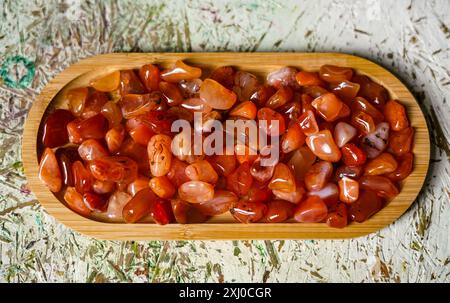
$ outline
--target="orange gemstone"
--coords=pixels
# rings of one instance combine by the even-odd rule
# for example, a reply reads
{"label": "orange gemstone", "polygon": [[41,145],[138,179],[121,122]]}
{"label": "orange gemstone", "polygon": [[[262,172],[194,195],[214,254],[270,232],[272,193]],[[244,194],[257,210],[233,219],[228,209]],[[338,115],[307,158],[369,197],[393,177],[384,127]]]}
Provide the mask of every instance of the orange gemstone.
{"label": "orange gemstone", "polygon": [[163,81],[176,83],[185,80],[192,80],[198,78],[200,78],[202,74],[202,70],[199,68],[190,66],[186,64],[183,61],[179,60],[169,69],[163,70],[161,73],[161,78]]}
{"label": "orange gemstone", "polygon": [[359,182],[347,177],[343,177],[343,178],[339,180],[339,190],[340,194],[339,197],[340,201],[347,203],[352,203],[356,201],[358,199],[359,195]]}
{"label": "orange gemstone", "polygon": [[294,175],[291,169],[286,164],[282,163],[278,163],[275,167],[275,169],[271,180],[269,184],[268,185],[269,188],[273,190],[281,190],[287,192],[294,192],[296,189],[296,184]]}
{"label": "orange gemstone", "polygon": [[332,93],[328,93],[320,96],[313,100],[311,104],[322,117],[327,121],[331,122],[335,120],[340,116],[341,110],[343,106],[343,102]]}
{"label": "orange gemstone", "polygon": [[154,177],[150,180],[149,185],[153,192],[161,198],[163,198],[167,199],[171,198],[175,195],[176,191],[176,189],[170,181],[168,177],[166,176],[161,176],[159,177]]}
{"label": "orange gemstone", "polygon": [[365,174],[368,175],[380,175],[387,174],[393,172],[397,169],[398,164],[394,157],[391,154],[387,153],[382,153],[377,157],[368,162],[365,168]]}
{"label": "orange gemstone", "polygon": [[205,79],[200,89],[200,98],[208,105],[214,109],[226,110],[232,107],[236,101],[236,94],[223,86],[217,82],[211,79]]}
{"label": "orange gemstone", "polygon": [[38,175],[40,180],[53,192],[60,192],[62,185],[62,179],[60,170],[57,159],[53,151],[49,148],[45,148],[40,160],[39,169]]}
{"label": "orange gemstone", "polygon": [[254,103],[250,101],[245,101],[240,103],[231,110],[229,114],[230,116],[234,116],[248,119],[252,120],[255,119],[257,113],[257,109]]}
{"label": "orange gemstone", "polygon": [[394,100],[389,100],[386,104],[384,108],[384,115],[392,130],[396,131],[400,131],[408,127],[409,126],[409,122],[407,117],[406,110],[404,106],[398,102]]}
{"label": "orange gemstone", "polygon": [[322,199],[316,196],[310,196],[304,201],[300,203],[298,207],[295,211],[294,217],[296,221],[300,222],[307,223],[321,222],[326,219],[328,212],[327,206],[322,200]]}
{"label": "orange gemstone", "polygon": [[215,184],[216,183],[218,179],[218,175],[211,164],[207,161],[205,160],[201,160],[193,163],[186,167],[185,172],[188,177],[190,180],[197,181],[203,181],[208,183]]}
{"label": "orange gemstone", "polygon": [[83,200],[83,196],[74,189],[76,188],[71,187],[67,187],[66,191],[64,195],[64,199],[70,209],[82,215],[87,216],[91,213],[91,211],[85,204]]}
{"label": "orange gemstone", "polygon": [[323,130],[306,138],[306,142],[308,146],[315,155],[319,158],[326,161],[334,162],[338,162],[341,158],[341,153],[334,140],[329,130]]}
{"label": "orange gemstone", "polygon": [[119,87],[120,81],[120,71],[114,71],[114,72],[95,80],[90,83],[90,87],[91,86],[97,90],[103,92],[111,92],[115,90]]}
{"label": "orange gemstone", "polygon": [[331,163],[326,161],[320,161],[315,164],[311,166],[311,167],[305,175],[304,180],[306,188],[310,191],[315,191],[319,190],[324,187],[326,183],[330,178],[333,172],[333,167]]}
{"label": "orange gemstone", "polygon": [[353,70],[350,68],[342,67],[331,65],[322,65],[320,68],[319,74],[321,79],[327,82],[332,83],[339,83],[347,80],[351,80],[351,79],[353,75]]}
{"label": "orange gemstone", "polygon": [[390,133],[389,140],[389,146],[393,153],[396,155],[400,156],[405,154],[411,151],[412,148],[412,144],[414,136],[414,130],[412,127],[408,127],[400,131],[394,131]]}
{"label": "orange gemstone", "polygon": [[178,193],[180,198],[190,203],[199,203],[208,201],[214,198],[214,189],[213,185],[207,183],[202,181],[189,181],[182,184],[178,189]]}
{"label": "orange gemstone", "polygon": [[319,75],[317,72],[313,72],[301,71],[297,73],[295,77],[297,82],[300,86],[324,86],[324,82],[320,79]]}

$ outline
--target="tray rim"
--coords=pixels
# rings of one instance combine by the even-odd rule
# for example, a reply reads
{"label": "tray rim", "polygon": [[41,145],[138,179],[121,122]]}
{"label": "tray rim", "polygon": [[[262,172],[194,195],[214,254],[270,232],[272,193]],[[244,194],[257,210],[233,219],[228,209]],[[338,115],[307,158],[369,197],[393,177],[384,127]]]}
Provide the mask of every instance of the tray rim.
{"label": "tray rim", "polygon": [[[100,239],[122,240],[220,240],[261,239],[342,239],[362,236],[375,232],[397,220],[412,204],[421,190],[429,168],[430,154],[430,140],[428,127],[422,111],[415,98],[404,84],[388,70],[369,60],[358,56],[340,53],[267,52],[249,53],[230,52],[214,53],[194,53],[113,53],[97,55],[83,59],[71,65],[53,78],[44,88],[33,103],[25,122],[22,143],[22,160],[29,187],[49,214],[65,225],[83,234]],[[412,109],[419,115],[411,117],[416,131],[414,151],[416,164],[412,173],[406,180],[401,193],[384,208],[364,223],[353,223],[343,229],[333,229],[322,223],[278,223],[274,224],[262,223],[249,224],[233,223],[173,224],[162,226],[150,223],[131,224],[119,223],[106,223],[92,220],[81,216],[69,209],[54,196],[40,181],[37,174],[38,169],[37,154],[37,134],[41,120],[48,106],[56,95],[68,84],[85,73],[105,73],[111,70],[136,67],[143,64],[162,60],[171,62],[178,59],[185,60],[198,60],[213,59],[218,57],[239,64],[240,60],[255,60],[259,63],[261,59],[270,60],[268,66],[286,66],[284,60],[305,59],[318,61],[329,60],[331,64],[337,61],[349,61],[355,70],[368,75],[378,82],[382,82],[392,95],[402,96],[400,100],[407,105],[408,111]],[[105,66],[107,60],[115,64]],[[411,183],[413,178],[415,186]],[[420,151],[418,146],[420,140]]]}

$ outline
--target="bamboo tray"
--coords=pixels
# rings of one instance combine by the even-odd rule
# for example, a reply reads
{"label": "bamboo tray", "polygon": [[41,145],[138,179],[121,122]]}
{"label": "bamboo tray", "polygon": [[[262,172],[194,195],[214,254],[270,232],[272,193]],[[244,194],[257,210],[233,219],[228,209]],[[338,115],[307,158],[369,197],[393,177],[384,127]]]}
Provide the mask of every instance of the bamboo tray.
{"label": "bamboo tray", "polygon": [[[26,120],[23,137],[22,152],[23,163],[29,186],[40,202],[50,214],[64,224],[81,233],[101,239],[129,240],[150,239],[177,240],[203,239],[207,240],[240,239],[332,239],[356,237],[374,232],[390,224],[405,212],[416,198],[424,182],[429,165],[430,153],[429,133],[422,111],[411,93],[396,77],[380,66],[363,58],[345,54],[331,53],[115,53],[90,57],[72,65],[55,77],[44,89],[35,101]],[[185,225],[173,224],[162,226],[151,223],[128,224],[122,223],[108,223],[96,221],[81,216],[67,208],[61,201],[42,184],[38,177],[38,154],[37,137],[46,109],[60,105],[64,91],[72,87],[87,86],[90,80],[119,69],[139,68],[142,64],[153,63],[166,67],[180,59],[204,69],[206,74],[215,67],[229,65],[255,74],[263,78],[268,72],[283,66],[291,66],[306,70],[318,70],[321,65],[326,64],[353,67],[358,73],[367,75],[388,89],[392,98],[400,100],[406,107],[410,118],[411,124],[415,129],[414,148],[415,159],[414,170],[405,181],[400,194],[384,208],[364,223],[353,223],[343,229],[333,229],[322,223],[309,224],[292,222],[272,224],[262,223],[246,224],[236,223],[230,214],[214,217],[206,223]]]}

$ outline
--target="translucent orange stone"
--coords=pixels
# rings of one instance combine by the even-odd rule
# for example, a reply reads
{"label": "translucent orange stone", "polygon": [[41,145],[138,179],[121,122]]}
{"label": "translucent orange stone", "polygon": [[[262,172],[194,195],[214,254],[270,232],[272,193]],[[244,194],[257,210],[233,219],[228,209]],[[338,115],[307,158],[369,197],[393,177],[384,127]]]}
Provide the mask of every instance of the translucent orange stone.
{"label": "translucent orange stone", "polygon": [[159,134],[153,136],[149,142],[147,149],[151,172],[153,176],[161,176],[165,175],[169,172],[171,164],[172,157],[171,146],[171,139],[168,135]]}
{"label": "translucent orange stone", "polygon": [[281,139],[281,149],[283,153],[288,153],[297,149],[305,143],[306,137],[302,131],[298,123],[291,125],[287,130],[286,133],[284,133]]}
{"label": "translucent orange stone", "polygon": [[109,123],[109,127],[111,128],[120,125],[123,118],[121,110],[118,105],[114,102],[112,101],[108,101],[108,102],[104,104],[101,110],[101,113],[105,116]]}
{"label": "translucent orange stone", "polygon": [[183,101],[183,97],[181,92],[178,86],[175,84],[167,82],[160,82],[159,85],[159,90],[161,91],[163,99],[169,106],[175,106],[180,105]]}
{"label": "translucent orange stone", "polygon": [[268,188],[277,190],[281,190],[287,192],[294,192],[296,189],[296,183],[294,175],[291,169],[286,164],[282,163],[278,163],[275,168],[272,178],[269,184],[268,183]]}
{"label": "translucent orange stone", "polygon": [[133,139],[127,137],[124,141],[116,155],[129,157],[137,162],[140,173],[148,177],[150,171],[150,167],[149,165],[147,149],[141,145],[137,144]]}
{"label": "translucent orange stone", "polygon": [[365,152],[362,150],[356,145],[352,143],[346,143],[341,149],[342,157],[342,161],[348,166],[356,166],[363,165],[366,161],[367,157]]}
{"label": "translucent orange stone", "polygon": [[316,160],[316,157],[307,146],[303,146],[293,152],[287,163],[293,169],[295,177],[299,180],[303,180],[306,173],[310,168]]}
{"label": "translucent orange stone", "polygon": [[230,116],[234,116],[248,119],[252,120],[255,119],[257,113],[257,109],[254,103],[250,101],[245,101],[240,103],[231,110],[229,114]]}
{"label": "translucent orange stone", "polygon": [[378,109],[365,99],[361,97],[356,97],[353,101],[351,106],[352,110],[352,111],[356,112],[360,111],[364,112],[368,114],[374,119],[375,123],[379,123],[383,121],[384,119],[383,113],[378,110]]}
{"label": "translucent orange stone", "polygon": [[210,78],[216,81],[225,87],[229,89],[232,89],[234,84],[234,80],[235,72],[234,68],[230,66],[223,66],[215,69],[211,74],[209,78]]}
{"label": "translucent orange stone", "polygon": [[120,71],[114,71],[114,72],[95,80],[90,83],[90,87],[91,86],[97,90],[103,92],[111,92],[115,90],[119,87],[120,81]]}
{"label": "translucent orange stone", "polygon": [[122,182],[127,184],[133,181],[137,178],[138,167],[136,162],[130,158],[122,156],[113,156],[109,157],[105,157],[94,160],[89,163],[89,167],[92,174],[96,179],[104,181]]}
{"label": "translucent orange stone", "polygon": [[264,183],[268,181],[272,178],[275,169],[275,165],[279,162],[277,161],[273,163],[268,163],[271,165],[267,165],[263,166],[262,164],[263,158],[268,158],[261,155],[255,159],[251,165],[250,170],[250,172],[253,178],[258,181]]}
{"label": "translucent orange stone", "polygon": [[177,187],[181,186],[184,183],[190,181],[188,177],[185,172],[186,167],[189,165],[173,156],[171,166],[169,171],[167,174],[167,176],[171,182],[171,183]]}
{"label": "translucent orange stone", "polygon": [[123,214],[122,216],[124,206],[130,201],[132,197],[127,193],[122,191],[115,191],[110,197],[108,201],[108,207],[106,212],[106,216],[111,220],[116,221],[122,220],[123,218]]}
{"label": "translucent orange stone", "polygon": [[108,98],[107,94],[102,92],[96,91],[95,91],[88,95],[83,111],[81,113],[81,117],[82,119],[86,119],[94,116],[100,113],[102,109],[103,106],[108,102]]}
{"label": "translucent orange stone", "polygon": [[264,107],[267,101],[276,91],[272,86],[266,85],[260,85],[257,89],[250,97],[250,101],[254,102],[257,107],[260,108]]}
{"label": "translucent orange stone", "polygon": [[38,175],[40,180],[53,192],[60,192],[62,185],[62,179],[60,170],[57,159],[54,153],[50,148],[46,148],[42,154],[39,166],[39,170]]}
{"label": "translucent orange stone", "polygon": [[226,177],[234,171],[236,167],[236,157],[233,155],[215,155],[211,157],[209,163],[213,166],[217,173],[221,175]]}
{"label": "translucent orange stone", "polygon": [[338,147],[340,148],[342,147],[351,140],[357,135],[357,131],[356,128],[345,122],[338,122],[335,127],[334,132],[334,138]]}
{"label": "translucent orange stone", "polygon": [[412,171],[413,167],[414,155],[410,152],[403,155],[397,159],[398,164],[397,169],[393,172],[386,175],[387,177],[393,181],[400,181],[406,179]]}
{"label": "translucent orange stone", "polygon": [[151,129],[150,127],[144,124],[140,124],[131,130],[129,132],[130,137],[137,143],[143,146],[147,146],[149,142],[151,139],[155,134]]}
{"label": "translucent orange stone", "polygon": [[304,177],[305,185],[308,191],[321,190],[328,181],[332,175],[333,171],[333,167],[331,163],[326,161],[320,161],[310,167]]}
{"label": "translucent orange stone", "polygon": [[293,92],[291,88],[286,86],[282,86],[268,99],[265,106],[274,109],[278,108],[282,106],[291,100],[293,96]]}
{"label": "translucent orange stone", "polygon": [[225,190],[215,190],[213,199],[209,200],[209,201],[193,204],[195,208],[199,210],[204,214],[210,216],[214,216],[222,214],[230,210],[234,204],[238,201],[238,197],[233,192]]}
{"label": "translucent orange stone", "polygon": [[73,115],[78,116],[76,117],[80,116],[84,109],[84,108],[89,91],[87,87],[79,87],[81,88],[76,88],[68,90],[66,94],[66,100],[68,100],[68,104],[69,108]]}
{"label": "translucent orange stone", "polygon": [[340,116],[341,110],[343,106],[343,102],[332,93],[328,93],[320,96],[313,100],[311,104],[316,110],[319,114],[321,116],[327,121],[331,122],[335,120]]}
{"label": "translucent orange stone", "polygon": [[258,156],[256,151],[244,144],[239,144],[239,143],[235,145],[235,154],[237,161],[241,164],[245,162],[249,162],[251,164],[256,160]]}
{"label": "translucent orange stone", "polygon": [[313,72],[301,71],[296,74],[295,78],[297,82],[300,86],[323,86],[324,82],[320,79],[318,72]]}
{"label": "translucent orange stone", "polygon": [[289,86],[294,87],[297,85],[295,77],[297,72],[296,68],[290,67],[283,67],[281,68],[273,71],[268,74],[266,78],[266,81],[268,85],[278,88],[285,87]]}
{"label": "translucent orange stone", "polygon": [[302,113],[304,113],[307,111],[314,111],[314,109],[311,104],[313,100],[313,98],[307,94],[303,93],[301,96],[301,105]]}
{"label": "translucent orange stone", "polygon": [[105,136],[105,140],[109,151],[112,153],[119,151],[125,137],[125,131],[123,127],[124,126],[119,125],[110,129],[106,134]]}
{"label": "translucent orange stone", "polygon": [[140,175],[134,180],[134,181],[128,184],[127,188],[127,192],[132,196],[136,195],[136,193],[144,189],[149,187],[149,185],[150,179],[144,176]]}
{"label": "translucent orange stone", "polygon": [[319,74],[321,79],[327,82],[332,83],[339,83],[347,80],[347,81],[351,80],[351,79],[353,75],[353,71],[351,68],[335,66],[333,65],[322,65],[320,68]]}
{"label": "translucent orange stone", "polygon": [[103,139],[105,135],[108,130],[108,122],[102,114],[98,114],[87,119],[81,120],[75,120],[71,122],[67,125],[67,129],[69,136],[70,142],[80,144],[83,140],[88,139]]}
{"label": "translucent orange stone", "polygon": [[90,171],[84,165],[81,161],[75,161],[72,165],[72,173],[74,180],[74,184],[77,191],[82,194],[91,191],[94,180],[94,179]]}
{"label": "translucent orange stone", "polygon": [[74,181],[72,171],[72,163],[76,161],[81,159],[79,156],[77,148],[73,147],[67,147],[65,148],[60,148],[56,150],[55,155],[57,159],[59,168],[60,169],[63,185],[74,186]]}
{"label": "translucent orange stone", "polygon": [[370,190],[376,193],[380,196],[390,199],[395,197],[399,192],[398,188],[395,185],[390,179],[384,176],[374,176],[368,175],[364,176],[359,180],[361,189]]}
{"label": "translucent orange stone", "polygon": [[400,156],[405,154],[411,151],[412,148],[412,144],[414,136],[414,130],[412,127],[408,127],[400,131],[394,131],[390,133],[389,140],[389,146],[393,153],[396,155]]}
{"label": "translucent orange stone", "polygon": [[170,200],[172,207],[173,214],[177,223],[184,224],[201,223],[206,222],[209,217],[201,212],[199,209],[195,208],[196,204],[191,204],[181,199],[177,198]]}
{"label": "translucent orange stone", "polygon": [[253,95],[258,91],[261,86],[255,75],[244,71],[239,71],[235,73],[233,90],[236,94],[239,101],[245,101],[250,100]]}
{"label": "translucent orange stone", "polygon": [[75,126],[74,117],[70,111],[61,109],[57,109],[48,116],[44,124],[43,128],[42,139],[43,146],[52,148],[57,147],[64,145],[69,142],[69,135],[66,127],[70,124]]}
{"label": "translucent orange stone", "polygon": [[147,93],[147,92],[145,88],[136,74],[134,70],[121,70],[120,73],[120,84],[119,88],[121,96],[123,96],[129,94],[143,94]]}
{"label": "translucent orange stone", "polygon": [[161,73],[161,78],[163,81],[176,83],[185,80],[190,80],[200,78],[202,74],[202,70],[199,68],[190,66],[186,64],[182,61],[178,59],[171,68],[163,70]]}
{"label": "translucent orange stone", "polygon": [[328,130],[323,130],[319,132],[311,135],[306,138],[306,142],[308,146],[315,155],[319,158],[326,161],[334,162],[338,162],[341,158],[341,153],[334,140],[330,131]]}
{"label": "translucent orange stone", "polygon": [[343,178],[339,180],[339,190],[340,194],[339,197],[340,201],[347,203],[352,203],[356,201],[358,199],[359,195],[359,185],[358,181],[352,179],[347,177],[343,177]]}
{"label": "translucent orange stone", "polygon": [[267,188],[267,184],[266,183],[262,183],[258,181],[254,180],[254,181],[247,194],[247,200],[250,202],[267,202],[272,196],[272,192],[271,190]]}
{"label": "translucent orange stone", "polygon": [[365,168],[365,174],[370,175],[380,175],[387,174],[393,172],[397,169],[398,164],[394,157],[391,154],[387,153],[382,153],[377,157],[368,162]]}
{"label": "translucent orange stone", "polygon": [[71,187],[67,187],[66,191],[64,195],[64,199],[70,209],[82,215],[87,216],[91,213],[91,211],[85,204],[83,200],[83,196],[74,189],[76,188]]}
{"label": "translucent orange stone", "polygon": [[361,75],[354,75],[351,81],[360,84],[360,89],[358,95],[364,98],[379,108],[382,108],[388,99],[389,94],[385,88],[369,79],[369,77]]}
{"label": "translucent orange stone", "polygon": [[86,161],[91,161],[95,159],[107,156],[109,156],[109,154],[105,147],[98,141],[94,139],[88,139],[83,142],[78,148],[78,152],[81,158]]}
{"label": "translucent orange stone", "polygon": [[268,208],[264,216],[261,221],[268,223],[278,223],[283,222],[289,219],[293,216],[295,208],[295,204],[286,201],[280,200],[273,200],[267,203],[267,208]]}
{"label": "translucent orange stone", "polygon": [[101,195],[88,192],[90,193],[84,193],[83,196],[83,201],[87,208],[92,211],[99,212],[103,212],[107,210],[108,195]]}
{"label": "translucent orange stone", "polygon": [[297,93],[294,98],[294,101],[288,103],[279,108],[278,107],[278,112],[282,114],[284,116],[285,120],[289,126],[297,122],[299,118],[302,114],[302,110],[301,103],[299,100],[295,100],[301,98]]}
{"label": "translucent orange stone", "polygon": [[297,182],[296,186],[296,190],[293,192],[287,192],[280,190],[272,190],[273,195],[278,199],[288,201],[288,202],[296,204],[300,202],[303,198],[306,192],[304,186],[300,183]]}
{"label": "translucent orange stone", "polygon": [[160,72],[158,67],[154,65],[150,64],[147,64],[142,66],[139,70],[139,76],[143,84],[145,85],[146,89],[150,92],[155,91],[159,89],[160,76]]}
{"label": "translucent orange stone", "polygon": [[334,183],[328,182],[324,187],[319,190],[315,191],[311,191],[307,192],[307,196],[316,196],[322,199],[323,202],[329,207],[335,207],[338,201],[339,197],[339,190],[338,186]]}
{"label": "translucent orange stone", "polygon": [[301,115],[298,121],[299,125],[303,132],[306,136],[309,136],[318,132],[319,132],[319,128],[314,114],[311,110],[308,110]]}
{"label": "translucent orange stone", "polygon": [[398,102],[394,100],[390,100],[385,104],[384,111],[384,115],[392,130],[396,131],[400,131],[408,127],[409,126],[409,122],[407,117],[406,110],[404,106]]}
{"label": "translucent orange stone", "polygon": [[343,228],[348,225],[348,213],[346,205],[342,203],[341,203],[339,204],[338,204],[335,211],[328,214],[326,221],[326,224],[331,227],[338,228]]}
{"label": "translucent orange stone", "polygon": [[338,83],[331,84],[330,87],[332,92],[345,102],[350,103],[357,96],[360,86],[358,83],[354,83],[346,80],[342,82]]}
{"label": "translucent orange stone", "polygon": [[261,202],[250,202],[243,200],[239,200],[230,210],[230,212],[236,220],[242,223],[253,223],[258,221],[262,218],[267,211],[267,205]]}
{"label": "translucent orange stone", "polygon": [[128,94],[123,96],[121,102],[120,100],[120,105],[123,117],[127,119],[148,113],[149,112],[157,107],[161,101],[161,97],[159,92],[154,92],[147,94]]}
{"label": "translucent orange stone", "polygon": [[123,208],[122,215],[125,222],[130,223],[134,223],[140,220],[144,217],[150,214],[152,207],[152,203],[154,203],[158,197],[157,197],[149,187],[140,191],[133,197],[129,201]]}
{"label": "translucent orange stone", "polygon": [[236,101],[236,94],[223,86],[217,82],[211,79],[205,79],[200,89],[200,98],[208,104],[213,109],[226,110],[232,107]]}
{"label": "translucent orange stone", "polygon": [[181,103],[181,107],[188,110],[193,112],[197,112],[208,113],[212,111],[212,107],[209,106],[206,102],[199,98],[190,98],[185,100]]}
{"label": "translucent orange stone", "polygon": [[178,189],[178,194],[181,199],[186,201],[190,203],[199,203],[208,201],[214,198],[214,186],[208,183],[201,181],[189,181],[182,184]]}
{"label": "translucent orange stone", "polygon": [[348,177],[354,179],[359,179],[359,178],[363,173],[363,167],[361,166],[348,166],[344,164],[343,164],[336,169],[335,176],[335,181],[339,181],[340,179],[344,177]]}
{"label": "translucent orange stone", "polygon": [[186,167],[185,172],[188,177],[189,178],[194,181],[203,181],[208,183],[215,184],[216,183],[218,179],[218,175],[211,164],[206,160],[201,160],[193,163]]}
{"label": "translucent orange stone", "polygon": [[247,194],[253,182],[253,178],[250,172],[250,163],[246,162],[236,168],[236,170],[227,176],[227,188],[235,193],[240,196],[243,196]]}
{"label": "translucent orange stone", "polygon": [[262,128],[259,122],[260,131],[264,131],[268,136],[277,136],[282,134],[286,131],[286,126],[284,118],[281,114],[269,108],[266,107],[259,109],[257,113],[257,117],[258,121],[265,121],[267,128]]}
{"label": "translucent orange stone", "polygon": [[162,176],[158,177],[154,177],[150,180],[149,185],[153,192],[161,198],[169,199],[173,197],[176,193],[176,189],[170,181],[167,176]]}
{"label": "translucent orange stone", "polygon": [[95,180],[92,186],[92,189],[95,193],[100,194],[105,194],[112,193],[115,189],[115,183],[111,181],[105,181]]}
{"label": "translucent orange stone", "polygon": [[322,199],[316,196],[311,196],[307,198],[307,199],[300,203],[294,214],[294,219],[299,222],[308,223],[321,222],[326,219],[328,212],[327,206],[322,200]]}
{"label": "translucent orange stone", "polygon": [[375,129],[375,123],[372,117],[368,114],[364,112],[360,111],[353,114],[351,120],[351,124],[364,134],[368,134],[374,131]]}
{"label": "translucent orange stone", "polygon": [[377,212],[383,207],[383,202],[373,191],[369,190],[362,191],[358,200],[350,205],[348,211],[348,215],[351,220],[361,223],[368,219]]}

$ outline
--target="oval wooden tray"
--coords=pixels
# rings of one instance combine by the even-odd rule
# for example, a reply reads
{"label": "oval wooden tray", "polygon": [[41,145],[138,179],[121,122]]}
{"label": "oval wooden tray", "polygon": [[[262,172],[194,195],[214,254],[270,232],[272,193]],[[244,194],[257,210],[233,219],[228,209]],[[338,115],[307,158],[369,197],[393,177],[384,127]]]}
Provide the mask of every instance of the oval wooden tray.
{"label": "oval wooden tray", "polygon": [[[403,214],[414,201],[422,186],[428,169],[430,154],[429,135],[426,122],[419,106],[411,93],[398,79],[385,69],[370,61],[356,56],[334,53],[115,53],[90,57],[70,66],[52,80],[44,89],[35,101],[26,120],[23,138],[22,151],[23,163],[29,186],[45,209],[62,223],[84,234],[104,239],[121,239],[125,240],[154,239],[174,240],[203,239],[217,240],[224,239],[301,239],[346,238],[360,236],[377,231],[391,223]],[[206,223],[185,225],[173,224],[162,226],[150,223],[132,224],[98,222],[81,216],[72,211],[56,198],[41,182],[38,177],[37,136],[41,121],[49,105],[58,106],[64,91],[72,87],[87,86],[90,80],[109,73],[115,70],[137,68],[147,63],[154,63],[168,68],[174,61],[180,59],[205,70],[205,75],[214,68],[219,66],[230,65],[263,77],[269,72],[283,66],[291,66],[306,70],[318,70],[321,65],[326,64],[353,67],[358,73],[368,75],[375,81],[387,88],[392,98],[400,100],[407,108],[411,123],[415,130],[414,146],[415,162],[413,173],[406,179],[400,194],[383,209],[363,224],[353,223],[343,229],[333,229],[322,223],[308,224],[298,223],[260,224],[237,224],[229,214],[215,217]]]}

